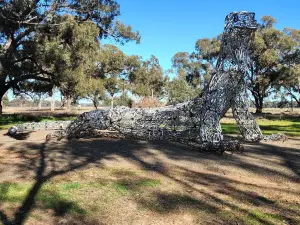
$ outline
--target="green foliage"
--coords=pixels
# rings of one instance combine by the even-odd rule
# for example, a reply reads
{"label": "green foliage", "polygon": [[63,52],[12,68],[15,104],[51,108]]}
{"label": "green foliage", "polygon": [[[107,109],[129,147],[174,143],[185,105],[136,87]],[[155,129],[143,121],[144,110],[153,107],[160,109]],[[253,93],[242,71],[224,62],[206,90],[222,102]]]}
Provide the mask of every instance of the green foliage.
{"label": "green foliage", "polygon": [[[115,0],[99,1],[56,1],[52,0],[48,1],[31,1],[27,0],[13,1],[6,0],[0,2],[0,99],[4,95],[7,90],[12,88],[18,90],[21,82],[28,81],[33,82],[37,81],[46,82],[59,86],[62,93],[69,98],[72,94],[74,97],[87,95],[86,90],[88,90],[93,80],[86,77],[93,75],[96,69],[95,58],[97,58],[99,47],[98,41],[104,38],[111,37],[121,44],[133,40],[139,43],[140,39],[140,34],[133,31],[131,26],[127,26],[115,18],[120,15],[119,5]],[[22,87],[28,87],[27,84]]]}
{"label": "green foliage", "polygon": [[131,108],[133,103],[133,101],[128,95],[124,93],[124,95],[123,93],[120,97],[116,98],[115,99],[115,103],[113,103],[117,106],[126,106]]}
{"label": "green foliage", "polygon": [[299,51],[300,45],[300,30],[290,29],[291,28],[288,28],[284,29],[286,36],[284,39],[282,39],[280,44],[285,51],[289,52],[294,52],[294,56],[290,57],[292,61],[288,64],[284,64],[282,67],[281,74],[277,85],[277,89],[280,90],[280,87],[284,87],[284,88],[288,95],[290,95],[297,103],[299,107],[300,105],[300,55]]}
{"label": "green foliage", "polygon": [[202,76],[204,74],[201,74],[202,70],[202,63],[199,61],[194,57],[187,52],[177,52],[172,58],[172,66],[176,71],[178,76],[185,77],[187,82],[191,85],[196,89],[202,89],[201,85],[202,81],[201,82]]}
{"label": "green foliage", "polygon": [[83,96],[87,95],[86,90],[89,90],[89,86],[93,83],[93,78],[90,76],[96,71],[96,67],[95,63],[100,49],[98,40],[96,38],[98,33],[98,29],[96,25],[92,23],[78,23],[73,16],[66,16],[61,18],[62,22],[64,22],[61,26],[53,28],[50,35],[41,34],[37,39],[38,45],[39,60],[42,65],[46,66],[51,73],[55,75],[56,79],[53,81],[54,83],[65,97],[72,98],[75,96]]}
{"label": "green foliage", "polygon": [[201,59],[201,57],[205,60],[206,60],[211,64],[213,64],[216,60],[218,56],[220,50],[221,44],[221,36],[219,36],[212,39],[207,38],[201,39],[199,39],[196,43],[195,47],[196,53],[195,51],[196,56],[202,56],[198,59]]}
{"label": "green foliage", "polygon": [[104,83],[105,82],[101,79],[94,79],[93,82],[90,83],[89,91],[87,93],[87,98],[91,100],[92,100],[94,107],[97,109],[99,105],[99,101],[105,101],[106,99]]}
{"label": "green foliage", "polygon": [[[252,46],[254,63],[252,64],[247,76],[246,79],[249,89],[253,96],[257,112],[261,112],[264,104],[264,99],[268,97],[275,90],[279,90],[284,84],[290,95],[294,94],[295,99],[297,96],[299,79],[300,45],[300,31],[293,29],[287,28],[281,31],[273,27],[277,22],[276,19],[271,16],[263,16],[258,29],[256,32],[254,41]],[[209,79],[211,70],[215,66],[220,48],[221,41],[221,36],[211,39],[201,39],[196,42],[196,51],[194,54],[201,62],[206,64],[206,67],[203,67],[204,73]]]}
{"label": "green foliage", "polygon": [[142,97],[144,96],[153,97],[157,97],[159,98],[163,96],[164,92],[163,88],[165,83],[164,73],[162,68],[159,63],[158,59],[154,56],[152,55],[149,60],[144,61],[140,61],[138,67],[132,71],[131,72],[129,77],[130,81],[133,85],[132,92],[137,95]]}
{"label": "green foliage", "polygon": [[[121,92],[126,95],[126,93],[130,88],[129,82],[129,78],[134,71],[138,69],[139,63],[139,56],[128,56],[123,53],[120,49],[113,45],[105,45],[101,47],[97,61],[98,65],[97,70],[95,74],[98,79],[103,79],[99,82],[101,82],[96,89],[88,89],[91,90],[96,90],[101,99],[107,101],[108,99],[104,97],[104,93],[99,86],[101,86],[105,88],[106,93],[108,93],[112,106],[114,101],[115,95]],[[131,104],[127,99],[121,98],[118,104],[127,105]]]}
{"label": "green foliage", "polygon": [[247,78],[248,86],[254,98],[257,112],[261,112],[262,110],[264,99],[270,95],[276,86],[281,86],[280,81],[288,79],[294,71],[295,67],[293,63],[296,58],[299,57],[299,42],[296,37],[289,35],[287,31],[279,31],[272,26],[276,23],[276,19],[270,16],[264,16],[262,19],[261,25],[256,33],[254,42],[252,46],[254,54],[254,62]]}
{"label": "green foliage", "polygon": [[118,93],[120,91],[119,87],[118,83],[119,84],[117,77],[110,77],[105,80],[105,84],[104,85],[107,91],[112,98],[116,93]]}
{"label": "green foliage", "polygon": [[191,54],[191,55],[187,52],[177,52],[172,58],[172,66],[178,76],[172,80],[167,82],[166,86],[166,90],[168,98],[168,104],[174,104],[186,101],[191,99],[199,94],[203,88],[203,87],[206,82],[206,74],[205,72],[206,64],[203,63],[196,58],[195,54]]}
{"label": "green foliage", "polygon": [[182,76],[178,76],[171,81],[169,81],[166,87],[166,89],[168,97],[168,103],[171,104],[175,104],[187,101],[195,97],[199,92],[200,91],[197,92],[192,86],[187,83],[186,78]]}

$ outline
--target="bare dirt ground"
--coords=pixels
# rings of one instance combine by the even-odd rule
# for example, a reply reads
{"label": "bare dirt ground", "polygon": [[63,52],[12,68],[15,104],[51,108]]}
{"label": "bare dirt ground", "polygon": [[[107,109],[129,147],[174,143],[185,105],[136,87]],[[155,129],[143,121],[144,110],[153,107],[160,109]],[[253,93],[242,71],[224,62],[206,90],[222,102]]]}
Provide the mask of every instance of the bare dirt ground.
{"label": "bare dirt ground", "polygon": [[[0,223],[25,221],[25,224],[211,224],[300,224],[300,138],[291,138],[285,142],[244,143],[246,152],[221,155],[197,151],[177,143],[96,138],[62,141],[51,140],[45,143],[46,131],[38,131],[20,135],[17,140],[4,135],[6,131],[0,131],[0,184],[28,185],[28,191],[24,192],[24,197],[11,203],[7,200],[2,202],[0,192]],[[45,207],[46,203],[53,202],[51,197],[56,196],[58,191],[60,197],[58,207],[54,201],[54,207]],[[51,195],[44,198],[37,197],[43,190]],[[66,213],[69,206],[76,213]]]}

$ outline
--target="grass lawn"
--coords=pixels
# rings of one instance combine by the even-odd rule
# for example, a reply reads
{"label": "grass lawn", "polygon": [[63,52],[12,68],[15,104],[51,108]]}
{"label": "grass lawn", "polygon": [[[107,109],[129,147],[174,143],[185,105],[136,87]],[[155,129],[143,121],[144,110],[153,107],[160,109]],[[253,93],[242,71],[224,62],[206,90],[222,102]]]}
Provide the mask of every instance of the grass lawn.
{"label": "grass lawn", "polygon": [[[263,134],[268,135],[276,133],[282,133],[288,136],[294,136],[292,137],[300,136],[300,120],[290,119],[292,120],[274,120],[262,119],[258,119],[257,121],[263,133]],[[222,131],[226,134],[238,134],[240,133],[238,128],[235,122],[232,118],[232,120],[227,120],[221,121]]]}
{"label": "grass lawn", "polygon": [[[238,221],[244,224],[285,224],[287,219],[268,207],[278,207],[283,209],[291,207],[295,207],[297,213],[300,209],[294,204],[284,204],[260,195],[253,194],[250,198],[243,192],[240,193],[236,200],[232,192],[228,198],[218,200],[220,205],[228,203],[227,207],[218,209],[219,206],[211,205],[209,199],[202,200],[182,191],[177,185],[161,177],[157,179],[147,177],[147,173],[141,170],[107,169],[89,169],[73,174],[66,179],[66,176],[54,179],[43,184],[39,190],[35,197],[35,208],[39,210],[34,210],[27,215],[26,224],[30,224],[39,220],[46,221],[50,219],[46,215],[56,218],[72,218],[68,224],[95,224],[100,225],[101,215],[110,214],[114,219],[109,223],[118,224],[117,214],[119,210],[114,207],[120,207],[122,212],[126,212],[126,204],[130,203],[129,208],[145,216],[144,213],[149,211],[157,217],[163,216],[169,222],[168,214],[178,213],[186,216],[191,214],[200,221],[205,218],[215,217],[225,223],[234,221]],[[22,183],[0,183],[0,199],[1,203],[6,209],[14,211],[17,207],[25,202],[28,197],[34,183],[30,182],[24,182]],[[169,186],[179,190],[162,192],[165,188],[169,189]],[[85,176],[85,181],[75,178],[79,176]],[[142,224],[151,224],[144,220]],[[206,191],[201,196],[205,199]],[[94,221],[88,218],[99,218]],[[80,223],[74,223],[78,219],[79,217]],[[138,205],[133,208],[130,204]]]}

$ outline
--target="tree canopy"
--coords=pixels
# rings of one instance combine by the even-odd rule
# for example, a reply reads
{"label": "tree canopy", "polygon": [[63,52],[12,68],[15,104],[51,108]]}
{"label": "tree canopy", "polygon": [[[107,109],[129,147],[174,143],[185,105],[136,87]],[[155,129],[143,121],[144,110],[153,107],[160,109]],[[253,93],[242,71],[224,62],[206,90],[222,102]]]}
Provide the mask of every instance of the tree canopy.
{"label": "tree canopy", "polygon": [[[281,31],[275,28],[276,19],[271,16],[263,16],[256,32],[254,41],[252,46],[253,56],[253,62],[246,78],[249,90],[253,97],[256,108],[256,112],[260,113],[262,110],[265,98],[269,96],[274,91],[276,86],[281,85],[285,83],[286,87],[297,89],[293,85],[297,84],[298,71],[300,50],[299,49],[299,31],[291,29],[285,29]],[[207,65],[205,71],[209,74],[212,70],[214,68],[220,47],[221,34],[220,36],[212,39],[201,39],[196,42],[196,49],[195,56]]]}
{"label": "tree canopy", "polygon": [[139,95],[137,96],[157,97],[159,98],[163,96],[164,92],[164,89],[163,89],[165,81],[164,74],[163,70],[159,63],[159,61],[156,57],[152,55],[149,59],[144,61],[142,60],[139,61],[139,66],[135,70],[130,73],[130,78],[129,76],[130,81],[133,85],[132,90],[133,93]]}
{"label": "tree canopy", "polygon": [[[140,39],[140,34],[133,31],[131,25],[130,27],[115,19],[120,15],[120,6],[116,1],[110,0],[100,1],[96,0],[86,1],[63,1],[55,0],[43,1],[21,0],[5,0],[0,2],[0,99],[5,94],[8,89],[17,89],[21,81],[32,80],[47,82],[59,82],[58,79],[64,77],[68,69],[61,71],[58,64],[67,62],[69,57],[74,57],[74,65],[79,60],[78,56],[75,51],[82,43],[84,46],[95,43],[103,38],[111,37],[121,44],[133,40],[139,43]],[[49,63],[54,59],[42,57],[41,61],[39,57],[43,55],[43,51],[47,53],[51,51],[63,61],[57,64],[52,64],[50,68],[46,67],[47,62]],[[86,32],[93,35],[89,38],[77,40],[76,35],[80,35],[80,31],[82,36]],[[76,72],[84,71],[84,66],[79,66]],[[69,70],[73,65],[68,64]],[[0,106],[0,114],[2,111],[2,106]],[[57,52],[61,50],[62,48],[64,52]],[[41,42],[46,46],[42,47]],[[56,44],[56,51],[53,50]]]}

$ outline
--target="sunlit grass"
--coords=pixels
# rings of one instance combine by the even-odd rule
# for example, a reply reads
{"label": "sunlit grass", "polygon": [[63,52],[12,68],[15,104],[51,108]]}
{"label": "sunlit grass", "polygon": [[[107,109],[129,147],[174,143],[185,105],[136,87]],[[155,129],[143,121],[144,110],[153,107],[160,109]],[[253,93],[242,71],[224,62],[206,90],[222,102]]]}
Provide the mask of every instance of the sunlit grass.
{"label": "sunlit grass", "polygon": [[[113,211],[115,207],[129,200],[133,200],[137,202],[137,210],[143,211],[150,210],[153,215],[158,214],[162,215],[179,210],[189,210],[189,212],[202,216],[216,216],[227,221],[237,221],[243,224],[286,224],[286,219],[265,207],[263,206],[267,204],[275,206],[275,201],[264,196],[259,196],[259,200],[261,204],[259,210],[257,204],[247,205],[247,210],[242,210],[246,203],[240,199],[236,206],[228,200],[230,204],[235,206],[230,210],[221,208],[219,209],[209,204],[210,200],[206,200],[201,198],[195,198],[189,194],[183,193],[180,191],[163,191],[169,183],[162,180],[155,179],[145,176],[145,172],[140,170],[108,169],[91,170],[102,175],[96,176],[86,176],[86,179],[79,179],[77,175],[65,177],[58,179],[49,180],[42,185],[35,198],[35,207],[41,211],[33,211],[30,215],[34,221],[43,220],[44,213],[50,213],[56,217],[72,217],[80,216],[88,218],[97,217]],[[14,183],[0,183],[0,203],[4,204],[7,211],[12,212],[23,203],[28,196],[34,184],[34,182]],[[294,207],[295,214],[299,211],[298,206],[292,204],[284,207],[290,208]],[[88,170],[85,170],[85,174],[88,175]]]}
{"label": "sunlit grass", "polygon": [[[280,133],[284,134],[288,136],[300,136],[300,121],[294,120],[277,120],[259,119],[257,121],[263,133],[263,134],[268,135],[276,133]],[[221,124],[223,133],[226,134],[239,134],[239,130],[234,120],[223,120]]]}
{"label": "sunlit grass", "polygon": [[[52,209],[56,215],[63,215],[67,213],[86,214],[86,210],[81,207],[77,202],[73,200],[74,198],[70,195],[66,194],[64,191],[80,187],[80,184],[72,183],[65,183],[60,186],[64,188],[57,188],[58,185],[50,183],[47,183],[42,186],[37,195],[36,198],[37,205],[45,209]],[[20,204],[24,202],[27,197],[29,197],[31,188],[32,188],[33,183],[0,183],[0,202],[5,203],[11,204],[18,203]]]}
{"label": "sunlit grass", "polygon": [[61,190],[66,191],[74,189],[77,189],[81,187],[80,183],[76,182],[73,182],[69,183],[65,183],[60,186]]}
{"label": "sunlit grass", "polygon": [[30,184],[25,184],[7,183],[0,183],[0,202],[5,202],[18,203],[23,201],[25,197],[28,193],[30,188]]}
{"label": "sunlit grass", "polygon": [[247,224],[256,225],[256,224],[258,225],[262,223],[263,222],[266,224],[286,224],[286,223],[282,216],[281,216],[277,214],[266,213],[260,210],[251,210],[245,219],[245,222],[246,220]]}

